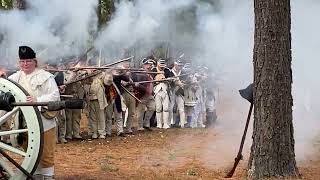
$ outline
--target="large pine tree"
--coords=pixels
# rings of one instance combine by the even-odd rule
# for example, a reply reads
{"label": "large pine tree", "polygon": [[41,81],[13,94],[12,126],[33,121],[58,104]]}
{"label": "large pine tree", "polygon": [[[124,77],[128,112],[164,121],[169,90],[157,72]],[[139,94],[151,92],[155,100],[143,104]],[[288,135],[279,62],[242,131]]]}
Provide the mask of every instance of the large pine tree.
{"label": "large pine tree", "polygon": [[274,177],[294,177],[298,176],[298,170],[296,166],[294,145],[292,108],[293,102],[291,91],[292,89],[292,76],[291,63],[292,59],[291,44],[291,23],[290,0],[254,0],[255,25],[254,46],[254,108],[254,117],[253,142],[249,164],[249,176],[255,179]]}

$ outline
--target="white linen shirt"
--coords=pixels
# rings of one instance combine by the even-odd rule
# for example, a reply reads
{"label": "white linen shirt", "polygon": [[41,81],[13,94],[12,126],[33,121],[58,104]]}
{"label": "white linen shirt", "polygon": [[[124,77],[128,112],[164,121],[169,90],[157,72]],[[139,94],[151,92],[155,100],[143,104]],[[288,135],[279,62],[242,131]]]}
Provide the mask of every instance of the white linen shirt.
{"label": "white linen shirt", "polygon": [[[35,97],[37,102],[59,101],[60,101],[60,97],[59,90],[56,83],[54,79],[54,75],[46,71],[37,68],[37,69],[30,74],[26,74],[22,71],[18,71],[10,76],[8,78],[20,84],[31,96]],[[54,119],[47,119],[41,115],[41,117],[43,124],[44,131],[54,128],[56,124]]]}

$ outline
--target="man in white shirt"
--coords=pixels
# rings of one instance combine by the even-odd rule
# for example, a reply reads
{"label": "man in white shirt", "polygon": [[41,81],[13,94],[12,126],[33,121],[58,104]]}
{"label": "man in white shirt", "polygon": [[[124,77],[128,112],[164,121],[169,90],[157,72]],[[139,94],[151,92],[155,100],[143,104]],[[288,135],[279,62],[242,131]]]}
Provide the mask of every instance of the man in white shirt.
{"label": "man in white shirt", "polygon": [[[8,78],[20,84],[29,94],[26,100],[28,102],[38,102],[59,101],[60,97],[59,90],[56,83],[54,79],[54,75],[48,72],[38,68],[38,63],[36,58],[36,54],[30,47],[26,46],[19,46],[19,64],[20,70],[10,76]],[[40,177],[40,179],[54,179],[54,154],[56,142],[56,138],[55,129],[56,125],[54,119],[49,119],[41,115],[42,120],[44,129],[44,136],[43,153],[38,167],[35,173],[36,178]]]}

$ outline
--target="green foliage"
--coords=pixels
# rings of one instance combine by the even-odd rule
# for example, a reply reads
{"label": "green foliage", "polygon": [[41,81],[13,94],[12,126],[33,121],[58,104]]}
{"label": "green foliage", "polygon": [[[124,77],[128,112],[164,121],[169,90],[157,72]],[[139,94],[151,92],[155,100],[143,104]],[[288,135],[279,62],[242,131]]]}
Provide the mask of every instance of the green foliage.
{"label": "green foliage", "polygon": [[0,9],[5,10],[13,9],[12,8],[12,0],[0,0]]}
{"label": "green foliage", "polygon": [[99,18],[99,28],[103,27],[111,18],[112,13],[115,11],[114,0],[100,0],[100,7],[97,13]]}

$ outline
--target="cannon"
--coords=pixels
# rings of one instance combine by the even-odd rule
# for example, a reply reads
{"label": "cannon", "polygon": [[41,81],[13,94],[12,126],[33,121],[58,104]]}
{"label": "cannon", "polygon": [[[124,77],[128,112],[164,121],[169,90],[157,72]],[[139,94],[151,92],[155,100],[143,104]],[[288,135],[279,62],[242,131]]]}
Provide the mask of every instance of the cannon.
{"label": "cannon", "polygon": [[83,109],[85,103],[81,100],[74,102],[70,102],[66,101],[30,103],[25,102],[26,98],[29,94],[18,84],[6,78],[0,78],[0,179],[33,179],[32,175],[35,171],[39,163],[43,147],[43,127],[41,118],[41,114],[38,107],[40,106],[44,107],[45,106],[48,111],[57,111],[65,108],[76,109]]}

